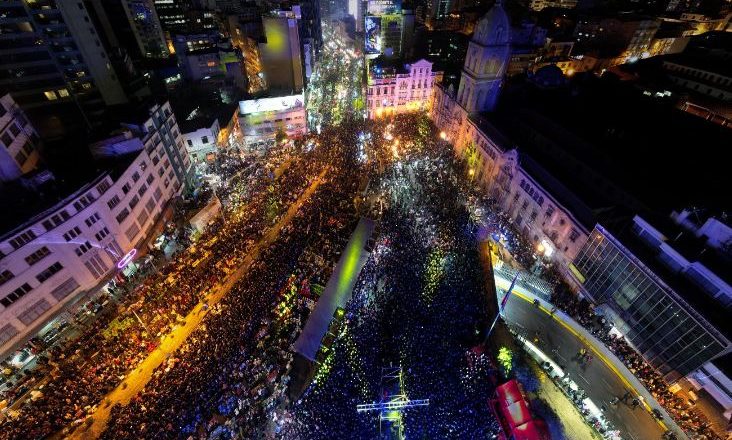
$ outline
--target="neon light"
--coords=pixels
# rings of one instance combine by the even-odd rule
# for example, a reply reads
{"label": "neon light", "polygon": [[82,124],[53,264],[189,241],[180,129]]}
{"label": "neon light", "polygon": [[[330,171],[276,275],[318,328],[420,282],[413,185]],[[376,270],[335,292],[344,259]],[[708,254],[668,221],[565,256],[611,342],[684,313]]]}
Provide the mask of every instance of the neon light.
{"label": "neon light", "polygon": [[137,249],[133,248],[117,263],[117,268],[121,270],[125,268],[132,260],[136,254],[137,253]]}

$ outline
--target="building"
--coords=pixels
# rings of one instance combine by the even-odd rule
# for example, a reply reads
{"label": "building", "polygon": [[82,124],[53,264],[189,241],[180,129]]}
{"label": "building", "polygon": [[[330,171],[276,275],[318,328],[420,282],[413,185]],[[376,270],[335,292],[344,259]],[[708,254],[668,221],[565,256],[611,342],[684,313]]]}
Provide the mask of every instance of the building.
{"label": "building", "polygon": [[436,73],[432,71],[432,63],[423,59],[413,63],[403,65],[401,69],[397,66],[385,65],[375,62],[369,68],[367,91],[367,112],[370,119],[401,113],[425,110],[429,109],[435,81]]}
{"label": "building", "polygon": [[0,90],[11,93],[18,105],[25,110],[65,102],[77,104],[83,109],[90,123],[103,112],[105,106],[126,103],[128,99],[118,76],[110,62],[110,56],[102,46],[98,32],[93,25],[90,13],[83,2],[54,1],[54,0],[39,2],[5,2],[0,5],[0,47],[2,51],[0,58],[3,68],[0,78]]}
{"label": "building", "polygon": [[301,93],[304,88],[304,74],[300,41],[298,31],[298,25],[296,17],[280,16],[268,16],[262,18],[264,29],[264,35],[266,42],[259,43],[259,50],[264,71],[264,79],[270,92],[280,92],[286,94]]}
{"label": "building", "polygon": [[284,133],[290,138],[296,138],[307,134],[307,120],[303,94],[242,101],[239,104],[239,126],[246,146],[250,148],[268,145],[276,139],[278,133]]}
{"label": "building", "polygon": [[704,55],[698,54],[677,54],[663,58],[663,69],[675,85],[697,95],[702,95],[729,104],[732,99],[732,69],[730,69],[729,59],[722,57],[715,57],[708,54]]}
{"label": "building", "polygon": [[660,27],[661,21],[655,18],[622,13],[614,17],[583,17],[577,23],[574,34],[581,47],[592,50],[598,50],[602,53],[602,57],[610,59],[605,67],[636,61],[643,58],[647,58],[651,56],[653,38]]}
{"label": "building", "polygon": [[173,155],[163,140],[167,137],[179,138],[177,124],[169,103],[152,108],[150,119],[140,126],[128,125],[121,134],[94,144],[90,148],[105,170],[83,185],[55,199],[45,199],[39,191],[26,190],[24,195],[19,194],[27,183],[6,189],[15,191],[18,198],[25,198],[25,218],[5,218],[3,224],[7,226],[0,237],[0,346],[0,354],[4,356],[33,336],[52,319],[84,294],[92,294],[110,278],[124,268],[124,261],[134,256],[138,249],[144,248],[155,232],[170,200],[181,194],[186,183],[185,176],[176,170],[176,164],[182,156],[181,168],[191,167],[182,141]]}
{"label": "building", "polygon": [[[168,50],[168,46],[164,36],[163,30],[152,0],[122,0],[121,3],[138,47],[139,52],[142,57],[151,58],[167,58],[170,54]],[[107,0],[106,3],[111,3]]]}
{"label": "building", "polygon": [[34,128],[29,122],[23,111],[19,108],[10,95],[0,96],[0,145],[0,179],[0,183],[12,181],[36,169],[40,159],[38,151],[39,138]]}
{"label": "building", "polygon": [[573,9],[576,8],[578,4],[578,0],[531,0],[529,4],[530,9],[536,11],[540,11],[546,8]]}
{"label": "building", "polygon": [[732,296],[732,288],[711,271],[703,262],[691,260],[682,254],[683,249],[665,235],[637,215],[628,227],[614,234],[598,224],[573,263],[572,270],[582,286],[582,291],[602,307],[603,311],[644,357],[671,382],[698,369],[711,360],[729,352],[732,347],[728,338],[728,308],[721,305],[714,297],[721,288],[728,301]]}
{"label": "building", "polygon": [[219,134],[221,130],[218,119],[214,119],[210,126],[206,126],[187,132],[182,133],[183,138],[192,161],[199,162],[210,161],[214,159],[218,144]]}
{"label": "building", "polygon": [[225,40],[216,32],[194,33],[181,33],[175,34],[171,37],[176,56],[185,79],[193,83],[212,82],[228,82],[243,90],[246,90],[246,78],[241,51],[230,42]]}
{"label": "building", "polygon": [[472,38],[470,42],[458,90],[457,99],[460,104],[468,113],[492,110],[496,103],[503,79],[509,64],[511,51],[510,44],[510,24],[508,16],[502,6],[501,2],[497,2],[477,24]]}
{"label": "building", "polygon": [[368,4],[364,21],[364,35],[365,53],[369,59],[380,57],[387,58],[402,58],[409,57],[413,49],[414,19],[414,14],[412,10],[402,9],[400,0],[384,1],[370,0]]}

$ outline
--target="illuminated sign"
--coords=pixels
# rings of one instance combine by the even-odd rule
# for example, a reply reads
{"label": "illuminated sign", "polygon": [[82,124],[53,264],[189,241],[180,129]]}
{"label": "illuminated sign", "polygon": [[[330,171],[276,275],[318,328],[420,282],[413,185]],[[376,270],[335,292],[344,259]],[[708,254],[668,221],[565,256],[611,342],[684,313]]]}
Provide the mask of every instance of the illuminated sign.
{"label": "illuminated sign", "polygon": [[365,52],[371,54],[376,54],[381,53],[381,17],[367,16],[365,19]]}
{"label": "illuminated sign", "polygon": [[134,248],[133,247],[117,264],[117,268],[121,270],[125,268],[132,260],[138,251]]}
{"label": "illuminated sign", "polygon": [[304,100],[303,94],[296,94],[287,96],[272,98],[265,98],[252,100],[240,101],[239,105],[241,115],[245,115],[264,112],[275,111],[283,111],[298,107],[302,107]]}
{"label": "illuminated sign", "polygon": [[401,0],[369,0],[368,3],[367,12],[372,15],[376,15],[393,13],[401,11]]}

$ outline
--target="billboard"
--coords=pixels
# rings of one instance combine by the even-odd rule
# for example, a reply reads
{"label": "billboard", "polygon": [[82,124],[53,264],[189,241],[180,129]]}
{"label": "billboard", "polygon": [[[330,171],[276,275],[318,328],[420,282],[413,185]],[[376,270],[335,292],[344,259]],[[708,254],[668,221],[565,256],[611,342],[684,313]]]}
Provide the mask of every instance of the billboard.
{"label": "billboard", "polygon": [[401,11],[401,0],[368,0],[367,11],[369,15],[377,15],[386,14],[397,13]]}
{"label": "billboard", "polygon": [[382,44],[381,37],[381,17],[367,16],[365,19],[365,26],[364,30],[365,36],[364,38],[365,42],[365,52],[368,54],[376,54],[381,53]]}

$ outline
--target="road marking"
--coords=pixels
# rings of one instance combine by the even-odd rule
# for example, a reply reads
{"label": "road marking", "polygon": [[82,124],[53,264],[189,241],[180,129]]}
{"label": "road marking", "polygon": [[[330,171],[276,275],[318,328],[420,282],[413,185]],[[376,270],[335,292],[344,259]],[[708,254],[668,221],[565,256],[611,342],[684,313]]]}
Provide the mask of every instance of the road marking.
{"label": "road marking", "polygon": [[[616,375],[627,387],[635,391],[636,389],[624,376],[611,361],[607,358],[588,340],[578,333],[570,326],[562,320],[556,315],[552,314],[549,309],[540,304],[538,308],[549,315],[572,334],[581,342],[585,345],[589,346],[595,353]],[[515,289],[511,295],[522,299],[528,303],[533,304],[533,300],[526,295]],[[654,419],[661,428],[665,430],[668,429],[665,423],[660,420]],[[648,413],[650,414],[651,408],[644,398],[643,405]],[[646,389],[646,391],[651,392]]]}
{"label": "road marking", "polygon": [[588,385],[590,384],[588,380],[582,375],[578,373],[578,376],[584,380]]}

